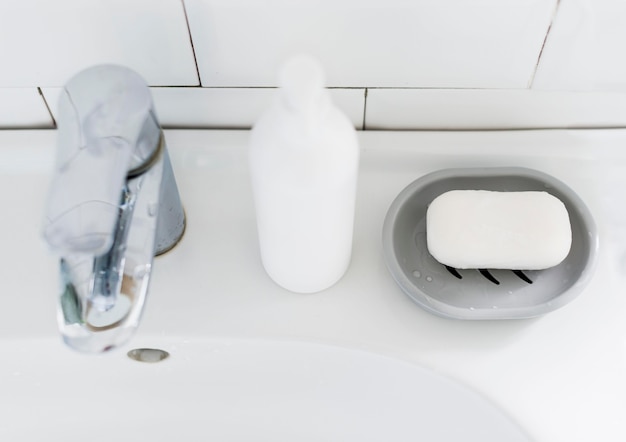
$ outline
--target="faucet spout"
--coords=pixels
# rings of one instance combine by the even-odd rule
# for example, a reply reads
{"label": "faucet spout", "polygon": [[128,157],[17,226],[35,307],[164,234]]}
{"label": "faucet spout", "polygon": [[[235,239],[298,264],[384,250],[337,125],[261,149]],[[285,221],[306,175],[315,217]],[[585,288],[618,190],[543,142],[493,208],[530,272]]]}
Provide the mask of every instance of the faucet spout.
{"label": "faucet spout", "polygon": [[65,86],[59,104],[57,161],[47,203],[43,236],[60,261],[61,289],[57,314],[59,329],[64,340],[70,347],[83,352],[103,352],[126,343],[138,326],[147,295],[154,256],[172,248],[181,239],[185,226],[185,217],[162,131],[158,122],[148,87],[135,72],[119,66],[105,65],[90,68],[76,75]]}

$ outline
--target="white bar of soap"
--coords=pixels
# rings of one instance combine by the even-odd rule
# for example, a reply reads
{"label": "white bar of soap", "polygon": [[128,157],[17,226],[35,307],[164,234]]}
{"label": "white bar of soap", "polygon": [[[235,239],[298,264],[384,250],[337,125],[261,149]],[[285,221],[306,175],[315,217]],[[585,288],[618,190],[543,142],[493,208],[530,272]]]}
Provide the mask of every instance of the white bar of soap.
{"label": "white bar of soap", "polygon": [[548,193],[539,191],[501,192],[478,190],[453,190],[434,198],[427,211],[427,244],[429,252],[439,263],[460,269],[492,269],[537,270],[549,268],[557,265],[564,260],[570,251],[572,238],[570,221],[566,207],[559,199]]}

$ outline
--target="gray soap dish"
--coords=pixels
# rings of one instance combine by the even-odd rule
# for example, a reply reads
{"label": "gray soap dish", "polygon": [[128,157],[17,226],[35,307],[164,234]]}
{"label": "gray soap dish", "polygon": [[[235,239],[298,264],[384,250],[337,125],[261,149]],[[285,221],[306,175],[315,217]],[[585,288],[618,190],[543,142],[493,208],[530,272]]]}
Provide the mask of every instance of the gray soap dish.
{"label": "gray soap dish", "polygon": [[[443,317],[475,320],[528,318],[538,316],[562,307],[578,295],[591,277],[596,259],[598,246],[598,234],[591,214],[579,196],[563,183],[547,174],[532,169],[511,167],[498,168],[446,169],[423,176],[410,184],[393,201],[386,216],[383,229],[383,247],[386,263],[394,279],[408,296],[426,310]],[[563,262],[552,268],[536,271],[494,270],[458,270],[444,266],[429,254],[426,242],[426,212],[429,204],[439,195],[451,190],[532,191],[546,191],[558,198],[564,203],[569,213],[572,230],[572,248]]]}

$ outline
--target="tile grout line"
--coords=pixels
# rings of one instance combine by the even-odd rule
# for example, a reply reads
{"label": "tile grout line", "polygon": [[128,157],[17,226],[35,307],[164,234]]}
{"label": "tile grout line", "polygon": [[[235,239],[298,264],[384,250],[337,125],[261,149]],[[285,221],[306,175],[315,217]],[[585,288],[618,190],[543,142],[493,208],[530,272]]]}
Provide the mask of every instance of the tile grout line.
{"label": "tile grout line", "polygon": [[52,128],[57,129],[57,123],[54,117],[53,113],[45,96],[41,88],[42,87],[37,87],[37,90],[48,112],[52,122]]}
{"label": "tile grout line", "polygon": [[[326,88],[330,90],[361,90],[365,91],[374,90],[390,90],[445,91],[521,91],[526,91],[527,87],[434,87],[412,86],[373,86],[366,87],[362,86],[331,86]],[[273,90],[278,89],[278,86],[211,86],[189,85],[150,85],[150,89],[196,89],[217,90],[221,89],[242,90],[248,89],[257,90]]]}
{"label": "tile grout line", "polygon": [[368,92],[368,88],[364,88],[364,96],[363,113],[363,117],[361,130],[366,132],[366,122],[367,108]]}
{"label": "tile grout line", "polygon": [[196,54],[196,52],[192,36],[190,23],[185,4],[185,0],[180,0],[182,6],[186,24],[193,57],[195,66],[198,83],[197,87],[202,87],[202,82]]}
{"label": "tile grout line", "polygon": [[535,67],[531,76],[528,83],[528,89],[532,89],[536,75],[538,71],[542,56],[549,37],[551,31],[557,16],[561,0],[556,0],[555,6],[553,12],[550,22],[546,31],[546,34],[544,39],[536,62]]}

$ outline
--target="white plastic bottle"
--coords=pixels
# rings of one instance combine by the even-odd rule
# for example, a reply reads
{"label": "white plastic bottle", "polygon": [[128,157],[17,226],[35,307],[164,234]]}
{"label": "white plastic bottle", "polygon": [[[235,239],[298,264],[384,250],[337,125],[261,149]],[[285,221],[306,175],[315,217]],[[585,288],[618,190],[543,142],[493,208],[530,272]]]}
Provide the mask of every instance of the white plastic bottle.
{"label": "white plastic bottle", "polygon": [[249,160],[262,262],[269,276],[279,285],[294,292],[311,293],[323,290],[333,285],[343,276],[349,265],[351,256],[359,155],[356,132],[351,122],[332,102],[325,85],[324,73],[319,63],[312,57],[301,55],[288,60],[280,71],[278,93],[274,102],[253,127],[250,143]]}

